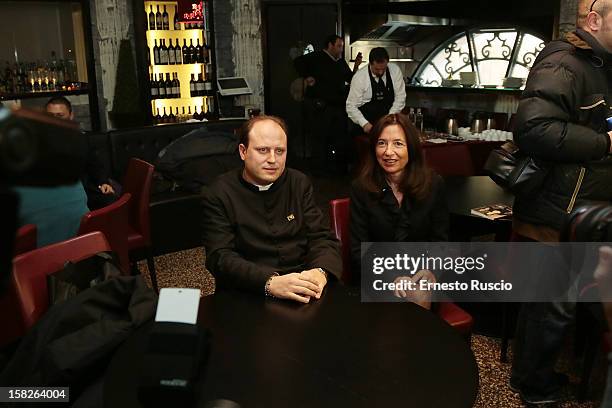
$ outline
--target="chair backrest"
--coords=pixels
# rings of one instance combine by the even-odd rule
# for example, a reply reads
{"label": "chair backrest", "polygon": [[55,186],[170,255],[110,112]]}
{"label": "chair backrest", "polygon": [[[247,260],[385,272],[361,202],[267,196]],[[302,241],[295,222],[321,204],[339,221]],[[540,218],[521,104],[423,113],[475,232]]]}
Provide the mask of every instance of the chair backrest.
{"label": "chair backrest", "polygon": [[46,276],[63,268],[67,261],[77,262],[102,251],[107,251],[111,249],[104,235],[100,231],[80,236],[33,250],[16,257],[13,261],[13,283],[20,307],[24,327],[26,330],[36,323],[48,308],[49,303]]}
{"label": "chair backrest", "polygon": [[119,259],[123,274],[129,274],[128,239],[128,212],[131,195],[127,193],[121,196],[117,201],[107,206],[97,210],[89,212],[82,217],[78,235],[82,235],[94,231],[101,231],[109,242],[111,248],[117,255]]}
{"label": "chair backrest", "polygon": [[136,158],[131,158],[123,181],[123,192],[128,193],[132,195],[132,200],[129,206],[129,210],[128,221],[130,226],[144,237],[147,245],[151,245],[150,234],[150,226],[149,209],[152,179],[153,178],[154,166],[147,162]]}
{"label": "chair backrest", "polygon": [[37,245],[37,229],[36,225],[32,224],[26,224],[18,229],[15,237],[14,256],[36,249]]}
{"label": "chair backrest", "polygon": [[330,201],[330,225],[341,245],[341,255],[343,266],[341,280],[347,284],[351,283],[352,274],[351,271],[351,254],[350,231],[350,198],[342,198],[340,199],[335,199]]}

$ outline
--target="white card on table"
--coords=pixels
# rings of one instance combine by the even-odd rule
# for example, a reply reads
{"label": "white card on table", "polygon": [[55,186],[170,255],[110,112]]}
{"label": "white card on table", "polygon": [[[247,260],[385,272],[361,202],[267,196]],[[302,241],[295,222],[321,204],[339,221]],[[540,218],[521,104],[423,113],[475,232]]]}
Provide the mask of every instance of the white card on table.
{"label": "white card on table", "polygon": [[189,288],[162,288],[160,291],[155,320],[157,322],[170,322],[196,324],[200,298],[200,290]]}

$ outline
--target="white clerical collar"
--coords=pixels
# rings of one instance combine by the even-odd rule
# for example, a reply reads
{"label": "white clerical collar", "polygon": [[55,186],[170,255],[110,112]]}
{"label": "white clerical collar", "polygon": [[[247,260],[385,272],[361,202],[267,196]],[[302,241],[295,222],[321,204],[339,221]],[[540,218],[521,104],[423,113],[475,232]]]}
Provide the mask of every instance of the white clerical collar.
{"label": "white clerical collar", "polygon": [[253,183],[253,185],[257,187],[259,190],[260,191],[266,191],[270,189],[274,183],[271,183],[267,185],[258,185]]}

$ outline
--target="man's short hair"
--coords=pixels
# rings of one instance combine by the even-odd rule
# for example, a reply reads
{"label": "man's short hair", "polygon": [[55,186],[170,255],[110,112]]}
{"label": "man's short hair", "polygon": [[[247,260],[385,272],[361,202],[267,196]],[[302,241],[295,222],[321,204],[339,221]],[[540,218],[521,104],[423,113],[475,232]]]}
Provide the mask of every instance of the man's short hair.
{"label": "man's short hair", "polygon": [[381,47],[375,47],[370,51],[369,56],[369,63],[374,63],[374,62],[378,63],[387,62],[389,61],[389,55],[385,48]]}
{"label": "man's short hair", "polygon": [[62,105],[66,106],[66,107],[71,114],[72,112],[72,106],[70,102],[66,97],[62,96],[55,96],[57,97],[53,97],[46,103],[45,108],[46,108],[50,105]]}
{"label": "man's short hair", "polygon": [[339,36],[335,34],[330,34],[332,35],[327,36],[324,43],[324,48],[326,48],[330,45],[329,44],[335,45],[335,44],[338,39],[342,40],[342,37]]}
{"label": "man's short hair", "polygon": [[264,115],[254,116],[243,124],[239,132],[239,143],[248,148],[249,142],[249,135],[251,131],[255,124],[262,121],[269,120],[274,122],[280,126],[286,135],[288,135],[288,132],[286,124],[283,119],[275,116]]}

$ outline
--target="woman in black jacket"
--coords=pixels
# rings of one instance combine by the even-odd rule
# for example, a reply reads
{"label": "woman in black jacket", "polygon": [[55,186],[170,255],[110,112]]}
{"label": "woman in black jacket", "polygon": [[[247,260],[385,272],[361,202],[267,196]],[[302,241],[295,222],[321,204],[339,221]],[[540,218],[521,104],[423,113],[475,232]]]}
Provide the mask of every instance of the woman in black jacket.
{"label": "woman in black jacket", "polygon": [[[361,242],[432,242],[448,240],[449,219],[443,180],[426,166],[419,140],[419,133],[412,123],[402,114],[390,114],[380,119],[375,125],[370,133],[370,147],[356,178],[351,187],[350,214],[352,271],[356,274],[360,272]],[[416,281],[423,276],[422,270],[411,279]],[[406,293],[396,293],[397,296],[406,297]]]}

